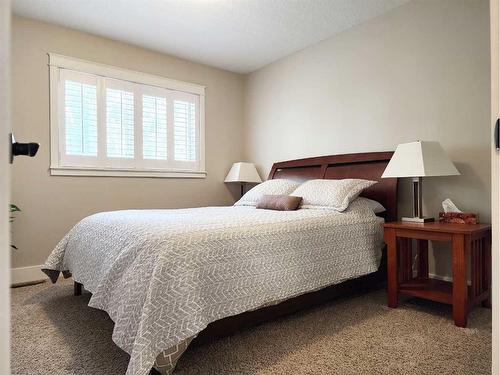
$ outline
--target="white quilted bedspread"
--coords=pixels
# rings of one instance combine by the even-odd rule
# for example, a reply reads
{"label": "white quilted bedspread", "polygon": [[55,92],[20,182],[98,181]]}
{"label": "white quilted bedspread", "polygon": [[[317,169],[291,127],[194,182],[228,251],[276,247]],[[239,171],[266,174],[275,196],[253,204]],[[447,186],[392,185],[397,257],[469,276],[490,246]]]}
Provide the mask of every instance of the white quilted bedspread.
{"label": "white quilted bedspread", "polygon": [[131,210],[99,213],[83,219],[60,242],[49,257],[43,269],[59,271],[70,271],[75,279],[93,293],[89,305],[107,312],[115,323],[113,335],[114,342],[131,355],[127,375],[147,375],[158,354],[203,330],[210,322],[349,279],[377,271],[380,260],[382,240],[381,221],[363,202],[356,201],[343,213],[321,210],[304,209],[288,212],[261,210],[250,207],[217,207],[162,210]]}

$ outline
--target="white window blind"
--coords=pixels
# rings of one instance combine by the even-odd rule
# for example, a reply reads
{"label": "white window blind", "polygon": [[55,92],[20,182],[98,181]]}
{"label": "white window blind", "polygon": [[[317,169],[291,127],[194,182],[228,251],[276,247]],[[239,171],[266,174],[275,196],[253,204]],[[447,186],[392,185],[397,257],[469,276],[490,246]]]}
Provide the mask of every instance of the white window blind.
{"label": "white window blind", "polygon": [[[116,175],[204,177],[204,87],[128,71],[114,70],[115,68],[62,58],[63,64],[51,64],[51,102],[52,109],[51,113],[52,135],[51,171],[55,174]],[[52,89],[55,84],[58,90]],[[61,61],[59,55],[56,60]]]}
{"label": "white window blind", "polygon": [[66,153],[69,155],[78,155],[97,156],[97,101],[96,84],[91,85],[80,82],[65,80],[65,94],[64,101],[65,111],[66,143]]}
{"label": "white window blind", "polygon": [[113,158],[134,158],[134,94],[131,92],[107,88],[106,91],[106,132],[107,140],[106,144],[107,156]]}
{"label": "white window blind", "polygon": [[174,100],[174,120],[175,156],[175,160],[194,161],[196,157],[196,133],[195,129],[196,115],[195,104],[192,102],[180,100]]}
{"label": "white window blind", "polygon": [[167,120],[166,99],[167,98],[147,95],[143,95],[143,112],[142,116],[143,120],[143,155],[144,159],[167,160]]}

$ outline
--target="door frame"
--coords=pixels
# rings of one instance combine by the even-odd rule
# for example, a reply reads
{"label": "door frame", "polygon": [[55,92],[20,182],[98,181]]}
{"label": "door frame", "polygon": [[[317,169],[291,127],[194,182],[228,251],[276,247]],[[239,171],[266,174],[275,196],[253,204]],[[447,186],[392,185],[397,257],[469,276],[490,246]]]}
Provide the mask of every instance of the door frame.
{"label": "door frame", "polygon": [[[500,307],[499,303],[500,273],[500,262],[499,247],[500,239],[499,233],[500,225],[500,161],[500,151],[496,150],[495,142],[491,141],[491,184],[492,194],[491,198],[492,206],[492,283],[492,375],[500,374]],[[500,115],[500,38],[499,34],[500,14],[499,0],[490,0],[490,22],[491,64],[491,116],[492,140],[495,128],[495,124]]]}
{"label": "door frame", "polygon": [[9,69],[10,63],[10,26],[11,17],[10,0],[0,0],[0,303],[0,374],[10,374],[10,283],[10,256],[9,233],[8,204],[10,197],[10,181],[8,160],[10,147],[8,135],[10,132],[10,73]]}

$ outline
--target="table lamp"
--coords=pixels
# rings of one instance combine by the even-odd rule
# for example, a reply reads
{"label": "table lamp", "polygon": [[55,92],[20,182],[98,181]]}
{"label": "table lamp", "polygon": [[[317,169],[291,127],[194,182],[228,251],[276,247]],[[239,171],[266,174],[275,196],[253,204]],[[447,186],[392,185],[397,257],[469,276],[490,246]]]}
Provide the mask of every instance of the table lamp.
{"label": "table lamp", "polygon": [[224,181],[226,183],[237,183],[241,185],[241,197],[244,193],[244,188],[247,183],[258,183],[262,182],[262,181],[253,163],[245,162],[238,162],[233,164],[231,168]]}
{"label": "table lamp", "polygon": [[412,201],[413,217],[409,218],[402,217],[402,221],[416,222],[421,223],[434,221],[434,218],[424,217],[422,211],[422,177],[459,175],[460,173],[449,159],[439,142],[431,141],[418,141],[407,143],[399,144],[396,149],[381,178],[412,177]]}

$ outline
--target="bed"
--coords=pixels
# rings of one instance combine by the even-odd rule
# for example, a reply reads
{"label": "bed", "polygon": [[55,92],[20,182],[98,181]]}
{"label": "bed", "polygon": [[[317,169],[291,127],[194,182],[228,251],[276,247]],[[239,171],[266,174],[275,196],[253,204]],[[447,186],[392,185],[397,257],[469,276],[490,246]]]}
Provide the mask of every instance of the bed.
{"label": "bed", "polygon": [[[353,203],[344,213],[305,209],[289,212],[279,212],[248,207],[212,207],[170,210],[129,210],[99,213],[83,219],[61,241],[48,258],[43,270],[56,282],[59,272],[74,278],[76,295],[83,284],[93,295],[88,305],[106,311],[115,323],[113,341],[131,355],[127,375],[146,375],[153,369],[162,374],[170,374],[181,355],[193,340],[200,342],[275,316],[293,311],[333,295],[347,286],[355,289],[364,283],[383,278],[381,220],[360,203]],[[376,200],[386,208],[385,218],[391,220],[396,218],[397,180],[380,178],[393,152],[379,152],[328,156],[274,163],[268,179],[284,178],[296,180],[358,178],[380,181],[361,193],[364,197]]]}

